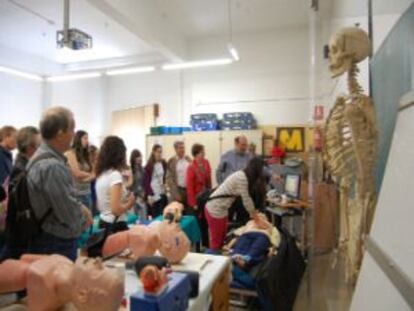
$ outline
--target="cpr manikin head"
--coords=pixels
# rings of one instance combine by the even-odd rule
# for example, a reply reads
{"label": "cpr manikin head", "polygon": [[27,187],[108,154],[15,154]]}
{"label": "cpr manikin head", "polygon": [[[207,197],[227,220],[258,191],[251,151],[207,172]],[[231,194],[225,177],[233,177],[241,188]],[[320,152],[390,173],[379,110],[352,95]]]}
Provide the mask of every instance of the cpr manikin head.
{"label": "cpr manikin head", "polygon": [[166,220],[162,221],[164,222],[153,223],[150,225],[151,229],[156,231],[159,235],[160,241],[159,252],[172,264],[178,263],[187,255],[190,250],[190,242],[188,238],[177,223],[173,222],[171,223]]}
{"label": "cpr manikin head", "polygon": [[177,202],[173,202],[168,205],[165,208],[163,212],[164,219],[165,218],[166,218],[172,221],[179,222],[182,216],[183,209],[183,205],[181,203]]}
{"label": "cpr manikin head", "polygon": [[349,27],[342,29],[334,35],[332,37],[329,44],[329,52],[330,70],[333,77],[337,77],[351,69],[352,65],[360,62],[369,56],[371,52],[371,46],[369,38],[365,31],[357,27]]}
{"label": "cpr manikin head", "polygon": [[84,258],[79,258],[74,265],[71,277],[72,295],[72,301],[78,311],[114,311],[119,309],[124,293],[124,277],[120,271],[118,270],[105,267],[100,259]]}

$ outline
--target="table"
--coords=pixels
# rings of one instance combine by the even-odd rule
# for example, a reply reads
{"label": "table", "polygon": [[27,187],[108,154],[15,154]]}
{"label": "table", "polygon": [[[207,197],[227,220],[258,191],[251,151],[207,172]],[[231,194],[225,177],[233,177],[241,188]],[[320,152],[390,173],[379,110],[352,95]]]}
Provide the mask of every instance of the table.
{"label": "table", "polygon": [[[227,311],[229,307],[230,266],[230,261],[229,257],[194,253],[189,253],[183,260],[181,263],[172,267],[173,270],[185,270],[196,271],[200,273],[199,294],[196,298],[190,299],[188,311],[208,311],[211,302],[213,311]],[[141,288],[140,282],[134,271],[126,270],[125,275],[125,288],[127,296]],[[129,307],[123,310],[129,311]]]}
{"label": "table", "polygon": [[[282,203],[277,200],[268,199],[268,202],[272,205],[266,207],[266,211],[270,214],[272,223],[278,227],[282,222],[284,217],[292,217],[301,216],[302,220],[301,225],[302,225],[301,232],[300,244],[302,253],[305,254],[307,246],[306,236],[307,228],[307,214],[306,209],[309,208],[309,203],[299,200],[293,200],[292,202]],[[293,223],[291,222],[289,227],[287,228],[290,233],[294,235]],[[276,217],[280,219],[280,222],[276,221]]]}

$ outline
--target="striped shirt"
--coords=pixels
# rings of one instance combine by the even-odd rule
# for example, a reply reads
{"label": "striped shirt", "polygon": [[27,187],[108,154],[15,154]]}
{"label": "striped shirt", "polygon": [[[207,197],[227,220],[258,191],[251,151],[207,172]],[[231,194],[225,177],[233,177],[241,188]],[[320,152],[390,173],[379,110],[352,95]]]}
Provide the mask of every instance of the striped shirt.
{"label": "striped shirt", "polygon": [[232,206],[237,196],[241,197],[244,207],[248,211],[250,215],[255,211],[255,207],[252,199],[250,196],[248,188],[248,181],[244,171],[237,171],[228,177],[213,193],[211,197],[222,195],[234,195],[234,197],[224,198],[219,198],[211,200],[206,203],[206,207],[211,216],[217,218],[222,218],[227,217],[228,213],[228,209]]}
{"label": "striped shirt", "polygon": [[38,219],[44,216],[51,207],[53,212],[47,217],[42,226],[42,230],[57,237],[67,239],[78,238],[81,234],[86,220],[81,210],[81,204],[76,198],[76,191],[74,187],[73,177],[67,163],[66,157],[43,142],[34,155],[28,165],[30,167],[32,160],[44,153],[49,153],[54,157],[37,161],[30,169],[27,177],[28,183],[29,198],[35,214]]}

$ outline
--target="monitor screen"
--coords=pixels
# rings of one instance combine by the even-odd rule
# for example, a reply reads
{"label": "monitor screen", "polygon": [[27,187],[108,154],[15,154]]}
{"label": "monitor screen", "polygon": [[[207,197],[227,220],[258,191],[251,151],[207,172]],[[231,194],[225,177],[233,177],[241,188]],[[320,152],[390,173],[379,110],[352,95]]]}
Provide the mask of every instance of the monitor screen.
{"label": "monitor screen", "polygon": [[301,176],[297,174],[286,174],[285,179],[285,194],[292,198],[299,199],[300,197],[300,188]]}

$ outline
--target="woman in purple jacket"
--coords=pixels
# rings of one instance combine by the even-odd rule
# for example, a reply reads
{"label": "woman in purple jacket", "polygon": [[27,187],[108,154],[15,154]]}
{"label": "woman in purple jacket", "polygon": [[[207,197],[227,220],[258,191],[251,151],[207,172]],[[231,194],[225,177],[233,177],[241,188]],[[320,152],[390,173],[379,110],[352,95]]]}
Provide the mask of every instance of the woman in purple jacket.
{"label": "woman in purple jacket", "polygon": [[149,159],[145,167],[144,178],[144,183],[145,197],[149,206],[149,212],[153,218],[154,218],[162,214],[165,207],[168,203],[166,192],[165,180],[167,169],[167,165],[166,161],[162,159],[162,148],[159,144],[155,144],[152,148],[152,151]]}

